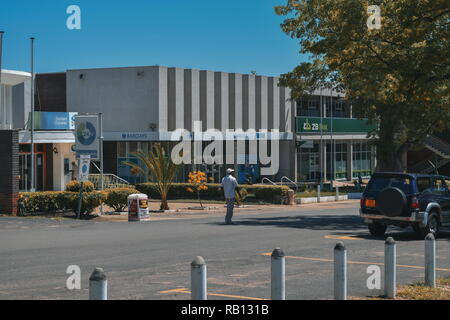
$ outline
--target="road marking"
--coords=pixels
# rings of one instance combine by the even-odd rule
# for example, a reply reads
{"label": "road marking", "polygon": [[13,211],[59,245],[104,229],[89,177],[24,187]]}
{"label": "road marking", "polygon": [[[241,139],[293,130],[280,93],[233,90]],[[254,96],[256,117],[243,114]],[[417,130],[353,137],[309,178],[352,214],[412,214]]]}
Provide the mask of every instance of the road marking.
{"label": "road marking", "polygon": [[174,293],[186,293],[186,291],[189,292],[187,288],[178,288],[176,289],[167,290],[163,291],[162,291],[157,292],[163,294]]}
{"label": "road marking", "polygon": [[[315,258],[296,256],[285,256],[285,258],[300,260],[316,261],[323,262],[334,262],[334,260],[332,259]],[[351,264],[374,265],[377,265],[384,266],[384,263],[374,262],[349,261],[346,263]],[[409,268],[418,269],[423,269],[425,268],[421,266],[403,265],[397,264],[397,267]],[[450,269],[442,268],[436,268],[437,271],[443,271],[450,272]],[[271,256],[272,253],[268,252],[270,253],[262,253],[263,256]]]}
{"label": "road marking", "polygon": [[[217,293],[207,292],[208,297],[209,296],[214,296],[230,298],[234,298],[248,300],[270,300],[268,299],[259,298],[253,297],[244,296],[225,294],[221,294]],[[159,293],[163,294],[176,293],[180,293],[191,294],[191,290],[190,292],[187,288],[177,288],[179,289],[174,289],[162,291],[159,291]]]}
{"label": "road marking", "polygon": [[347,240],[363,240],[365,239],[361,238],[354,236],[337,236],[331,235],[327,235],[323,237],[327,239]]}

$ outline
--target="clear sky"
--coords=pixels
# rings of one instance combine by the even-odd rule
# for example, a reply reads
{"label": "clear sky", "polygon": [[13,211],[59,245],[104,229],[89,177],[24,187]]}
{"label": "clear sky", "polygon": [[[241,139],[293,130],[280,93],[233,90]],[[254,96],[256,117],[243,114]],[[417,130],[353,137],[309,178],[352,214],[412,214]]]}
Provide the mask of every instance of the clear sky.
{"label": "clear sky", "polygon": [[[30,70],[30,49],[29,38],[33,35],[36,39],[35,71],[40,72],[57,72],[69,69],[156,65],[230,72],[247,73],[254,69],[258,74],[276,76],[291,70],[301,61],[306,59],[299,54],[298,42],[282,32],[280,26],[283,18],[276,15],[273,8],[275,5],[284,4],[286,0],[125,0],[0,0],[0,30],[5,31],[3,57],[3,68],[24,71]],[[68,16],[66,10],[69,5],[78,5],[81,9],[81,30],[68,30],[66,23]]]}

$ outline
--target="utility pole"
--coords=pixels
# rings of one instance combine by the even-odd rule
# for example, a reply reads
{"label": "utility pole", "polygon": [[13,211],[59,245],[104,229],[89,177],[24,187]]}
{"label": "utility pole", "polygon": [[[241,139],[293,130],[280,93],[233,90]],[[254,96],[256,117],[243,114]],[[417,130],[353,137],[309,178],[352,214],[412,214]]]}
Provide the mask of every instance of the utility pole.
{"label": "utility pole", "polygon": [[30,118],[31,124],[30,132],[31,148],[31,186],[30,190],[31,192],[35,192],[36,191],[35,184],[35,166],[34,143],[34,87],[35,83],[34,74],[34,42],[35,38],[31,36],[30,41],[31,39],[31,91],[30,89],[31,95],[31,100],[30,98],[31,106],[31,120]]}
{"label": "utility pole", "polygon": [[320,100],[319,104],[320,116],[320,148],[319,152],[320,162],[320,171],[319,184],[322,191],[323,188],[323,173],[324,169],[323,167],[324,163],[323,158],[323,122],[323,115],[322,96],[322,82],[320,85]]}
{"label": "utility pole", "polygon": [[331,132],[330,130],[331,138],[331,165],[330,180],[331,184],[330,186],[331,192],[332,190],[333,184],[336,172],[335,163],[335,143],[333,137],[333,86],[331,86],[331,101],[330,105],[331,125]]}
{"label": "utility pole", "polygon": [[1,110],[2,100],[3,102],[3,97],[2,93],[3,93],[1,81],[2,77],[2,57],[3,43],[3,39],[4,31],[0,31],[0,108]]}

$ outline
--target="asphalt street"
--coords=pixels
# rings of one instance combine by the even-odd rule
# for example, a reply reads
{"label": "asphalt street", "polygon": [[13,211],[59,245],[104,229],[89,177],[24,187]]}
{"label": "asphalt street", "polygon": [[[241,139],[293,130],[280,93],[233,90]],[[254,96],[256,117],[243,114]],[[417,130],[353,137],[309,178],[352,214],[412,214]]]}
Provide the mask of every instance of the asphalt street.
{"label": "asphalt street", "polygon": [[[190,262],[198,255],[203,256],[207,264],[209,299],[270,299],[270,252],[278,246],[286,253],[286,299],[333,299],[333,249],[336,242],[343,241],[348,251],[348,296],[372,296],[382,294],[383,290],[368,290],[366,283],[368,277],[367,270],[368,265],[379,265],[383,274],[384,239],[377,239],[370,236],[365,225],[358,215],[358,201],[343,202],[301,206],[294,210],[285,210],[274,212],[247,212],[237,214],[234,219],[236,225],[224,225],[223,216],[162,220],[146,222],[101,222],[51,219],[45,218],[0,217],[0,299],[88,299],[88,278],[95,267],[104,267],[108,280],[109,299],[190,299]],[[397,241],[398,284],[405,284],[424,280],[424,244],[411,229],[389,228],[387,234]],[[450,277],[450,232],[445,232],[437,240],[437,275]],[[70,290],[66,289],[67,269],[71,264],[81,267],[82,286],[80,290]]]}

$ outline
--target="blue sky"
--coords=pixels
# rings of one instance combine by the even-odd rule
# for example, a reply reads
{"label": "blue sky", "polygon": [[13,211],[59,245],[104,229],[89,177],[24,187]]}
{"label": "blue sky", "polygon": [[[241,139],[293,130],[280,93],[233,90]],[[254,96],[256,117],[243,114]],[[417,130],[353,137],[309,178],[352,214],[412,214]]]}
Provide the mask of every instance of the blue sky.
{"label": "blue sky", "polygon": [[[37,72],[56,72],[68,69],[156,65],[175,67],[205,69],[218,71],[248,73],[254,69],[259,74],[275,76],[289,71],[306,58],[299,56],[298,42],[282,32],[279,25],[284,19],[276,15],[273,9],[275,5],[283,4],[286,0],[141,0],[38,0],[2,0],[0,7],[0,30],[5,30],[3,57],[3,68],[28,71],[30,67],[29,56],[30,49],[29,36],[36,37],[36,54],[35,63]],[[74,4],[81,7],[81,30],[67,30],[66,21],[69,16],[66,12],[67,7]]]}

